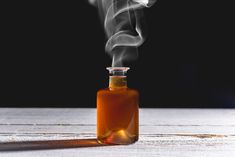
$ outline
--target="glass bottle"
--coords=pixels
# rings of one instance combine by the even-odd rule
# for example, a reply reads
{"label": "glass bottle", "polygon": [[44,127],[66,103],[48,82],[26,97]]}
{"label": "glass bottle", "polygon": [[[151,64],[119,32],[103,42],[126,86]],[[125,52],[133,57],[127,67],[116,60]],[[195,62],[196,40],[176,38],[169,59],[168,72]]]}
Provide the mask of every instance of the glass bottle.
{"label": "glass bottle", "polygon": [[108,69],[110,74],[109,79],[109,88],[105,89],[102,89],[97,92],[97,138],[100,143],[111,144],[130,144],[135,142],[138,140],[139,128],[138,112],[139,106],[139,96],[138,91],[131,89],[127,88],[127,81],[126,74],[129,67],[110,67],[106,69]]}

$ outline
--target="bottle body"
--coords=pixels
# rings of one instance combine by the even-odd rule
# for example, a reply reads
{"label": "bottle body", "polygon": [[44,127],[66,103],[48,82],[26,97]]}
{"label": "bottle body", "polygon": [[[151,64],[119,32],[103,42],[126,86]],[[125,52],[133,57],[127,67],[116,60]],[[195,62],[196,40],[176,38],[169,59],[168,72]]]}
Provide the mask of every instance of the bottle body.
{"label": "bottle body", "polygon": [[100,90],[97,93],[97,138],[100,143],[113,144],[129,144],[133,143],[138,140],[139,128],[138,109],[139,111],[139,96],[138,91],[131,89],[127,88],[121,88],[113,89],[109,88]]}

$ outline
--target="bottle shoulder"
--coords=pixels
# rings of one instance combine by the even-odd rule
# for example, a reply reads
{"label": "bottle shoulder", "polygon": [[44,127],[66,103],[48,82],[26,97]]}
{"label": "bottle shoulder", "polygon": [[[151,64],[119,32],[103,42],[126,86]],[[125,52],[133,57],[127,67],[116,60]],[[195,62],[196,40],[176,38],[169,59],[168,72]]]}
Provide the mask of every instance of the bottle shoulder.
{"label": "bottle shoulder", "polygon": [[97,94],[102,93],[109,92],[109,88],[105,88],[103,89],[99,89],[97,92]]}
{"label": "bottle shoulder", "polygon": [[124,94],[127,93],[125,94],[139,95],[139,94],[138,90],[129,88],[119,89],[112,90],[109,88],[104,88],[106,89],[101,89],[97,91],[97,95],[113,94]]}

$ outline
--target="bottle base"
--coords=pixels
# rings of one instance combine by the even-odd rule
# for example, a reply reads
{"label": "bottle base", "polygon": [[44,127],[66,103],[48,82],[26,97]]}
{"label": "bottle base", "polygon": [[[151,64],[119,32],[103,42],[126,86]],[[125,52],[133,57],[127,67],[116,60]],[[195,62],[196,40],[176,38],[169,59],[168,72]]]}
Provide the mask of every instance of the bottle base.
{"label": "bottle base", "polygon": [[125,145],[132,144],[138,141],[138,135],[128,135],[124,130],[121,130],[117,131],[113,131],[107,136],[101,137],[103,136],[97,136],[99,137],[97,139],[99,143],[104,144],[110,144],[121,145]]}

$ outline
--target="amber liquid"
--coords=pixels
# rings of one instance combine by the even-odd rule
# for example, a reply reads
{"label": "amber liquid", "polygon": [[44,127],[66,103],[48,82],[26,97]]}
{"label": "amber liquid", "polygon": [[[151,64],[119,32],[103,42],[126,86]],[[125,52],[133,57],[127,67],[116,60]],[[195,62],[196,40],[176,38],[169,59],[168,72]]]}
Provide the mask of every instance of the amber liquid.
{"label": "amber liquid", "polygon": [[139,129],[138,128],[139,124],[138,119],[138,108],[139,104],[138,99],[139,96],[137,91],[126,87],[127,88],[115,88],[111,89],[111,88],[99,90],[97,94],[97,138],[100,143],[113,144],[129,144],[133,143],[138,140]]}

